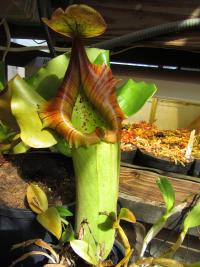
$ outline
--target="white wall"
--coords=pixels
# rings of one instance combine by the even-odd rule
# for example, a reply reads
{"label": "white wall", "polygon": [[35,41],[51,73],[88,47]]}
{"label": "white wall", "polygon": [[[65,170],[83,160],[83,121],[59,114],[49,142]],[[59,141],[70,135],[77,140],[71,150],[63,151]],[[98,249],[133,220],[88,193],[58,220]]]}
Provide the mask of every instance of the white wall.
{"label": "white wall", "polygon": [[[151,83],[155,83],[157,87],[157,91],[155,95],[158,99],[155,117],[155,123],[159,128],[164,129],[168,129],[187,128],[193,120],[200,116],[200,73],[181,72],[171,71],[147,70],[140,70],[133,68],[128,68],[118,67],[114,68],[114,72],[115,76],[116,76],[124,81],[130,78],[134,79],[136,81],[140,81],[142,80]],[[149,121],[150,117],[151,109],[152,105],[152,101],[148,101],[142,109],[141,111],[131,117],[130,117],[128,121],[138,121],[142,120]]]}

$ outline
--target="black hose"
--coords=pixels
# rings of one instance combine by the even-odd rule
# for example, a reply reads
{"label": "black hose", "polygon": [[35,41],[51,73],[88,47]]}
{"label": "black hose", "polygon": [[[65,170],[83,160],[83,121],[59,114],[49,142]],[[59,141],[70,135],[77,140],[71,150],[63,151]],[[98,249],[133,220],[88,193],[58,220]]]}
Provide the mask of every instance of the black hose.
{"label": "black hose", "polygon": [[101,48],[105,49],[109,49],[126,45],[126,46],[131,43],[145,40],[162,35],[164,35],[175,32],[179,32],[184,31],[188,29],[195,28],[199,28],[200,30],[200,18],[194,18],[192,19],[188,19],[180,21],[172,22],[161,25],[156,26],[142,30],[141,30],[124,35],[108,40],[96,43],[90,46],[93,47]]}
{"label": "black hose", "polygon": [[48,47],[50,52],[51,58],[55,57],[56,56],[56,52],[53,45],[49,29],[47,25],[43,23],[44,22],[40,19],[43,17],[45,17],[49,18],[50,12],[49,13],[47,9],[48,5],[48,2],[50,1],[41,0],[37,0],[38,11],[41,24],[43,25],[45,32],[46,39]]}

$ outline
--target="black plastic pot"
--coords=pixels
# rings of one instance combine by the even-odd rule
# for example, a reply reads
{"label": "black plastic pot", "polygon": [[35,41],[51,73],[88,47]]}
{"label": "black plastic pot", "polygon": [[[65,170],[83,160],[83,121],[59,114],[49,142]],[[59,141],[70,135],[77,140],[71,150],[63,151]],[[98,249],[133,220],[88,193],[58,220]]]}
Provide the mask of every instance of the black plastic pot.
{"label": "black plastic pot", "polygon": [[132,164],[136,155],[137,149],[130,151],[122,151],[121,154],[121,161],[127,163]]}
{"label": "black plastic pot", "polygon": [[[33,246],[29,246],[29,248],[22,249],[18,249],[12,252],[11,249],[12,245],[17,243],[36,238],[40,238],[48,242],[52,242],[53,240],[52,236],[36,221],[36,217],[31,211],[23,209],[17,209],[7,208],[0,205],[0,266],[5,267],[9,266],[12,261],[20,256],[26,252],[31,251],[36,249]],[[16,265],[18,267],[29,267],[33,266],[38,267],[44,266],[42,265],[47,262],[45,257],[36,255],[31,257]]]}
{"label": "black plastic pot", "polygon": [[195,176],[196,177],[200,177],[200,159],[195,159],[193,164],[192,167],[191,175]]}
{"label": "black plastic pot", "polygon": [[193,162],[191,162],[187,164],[184,166],[180,164],[175,164],[173,161],[161,159],[153,156],[147,153],[143,150],[138,149],[136,161],[138,165],[142,165],[143,166],[152,168],[159,169],[163,171],[176,173],[187,174],[190,172]]}

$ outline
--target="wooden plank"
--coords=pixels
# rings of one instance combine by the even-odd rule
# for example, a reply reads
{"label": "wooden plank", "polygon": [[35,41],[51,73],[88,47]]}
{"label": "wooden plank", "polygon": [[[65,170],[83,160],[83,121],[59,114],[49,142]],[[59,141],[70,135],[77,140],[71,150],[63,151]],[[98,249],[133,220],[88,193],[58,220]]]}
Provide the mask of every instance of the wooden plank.
{"label": "wooden plank", "polygon": [[[121,166],[120,183],[120,192],[128,195],[142,199],[145,203],[146,200],[151,203],[156,203],[156,205],[162,205],[164,204],[162,196],[156,184],[156,179],[162,175],[149,171],[125,167]],[[194,191],[200,190],[200,183],[193,181],[175,178],[171,177],[167,177],[172,184],[174,188],[176,195],[176,203],[179,203]]]}

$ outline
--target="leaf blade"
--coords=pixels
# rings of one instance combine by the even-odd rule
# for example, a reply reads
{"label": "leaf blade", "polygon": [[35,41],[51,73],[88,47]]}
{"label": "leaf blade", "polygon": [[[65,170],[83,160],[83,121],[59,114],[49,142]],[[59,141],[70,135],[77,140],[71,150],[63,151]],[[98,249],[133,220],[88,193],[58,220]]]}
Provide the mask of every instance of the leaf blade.
{"label": "leaf blade", "polygon": [[200,201],[198,204],[194,206],[190,212],[189,212],[184,221],[184,229],[187,229],[199,226],[200,224]]}
{"label": "leaf blade", "polygon": [[16,119],[20,128],[20,136],[23,142],[27,145],[34,148],[49,147],[57,143],[55,136],[49,131],[43,128],[43,126],[38,114],[37,109],[38,109],[38,105],[43,103],[44,99],[40,96],[18,75],[9,82],[9,86],[12,91],[11,108],[12,112]]}
{"label": "leaf blade", "polygon": [[37,215],[37,220],[41,225],[55,236],[59,240],[61,236],[62,232],[62,228],[61,219],[57,210],[55,207],[50,207],[44,212]]}
{"label": "leaf blade", "polygon": [[92,249],[91,247],[86,241],[82,240],[76,240],[78,239],[70,241],[70,244],[73,250],[74,250],[76,254],[89,263],[92,264],[96,266],[98,262],[97,262],[96,258],[95,253]]}
{"label": "leaf blade", "polygon": [[70,223],[69,225],[63,232],[61,238],[62,242],[66,243],[67,242],[71,242],[69,241],[75,240],[75,233]]}
{"label": "leaf blade", "polygon": [[73,216],[73,213],[69,210],[66,208],[62,206],[57,206],[56,208],[58,212],[61,217]]}
{"label": "leaf blade", "polygon": [[123,220],[127,221],[128,222],[135,223],[136,221],[135,215],[128,209],[126,208],[122,208],[121,207],[120,212],[117,219],[118,221]]}
{"label": "leaf blade", "polygon": [[131,79],[129,79],[126,83],[117,89],[117,99],[120,107],[124,113],[128,116],[130,116],[134,114],[140,110],[144,105],[149,98],[153,96],[153,95],[156,91],[157,90],[155,85],[154,84],[150,84],[143,82],[136,82]]}
{"label": "leaf blade", "polygon": [[44,212],[48,209],[48,201],[46,195],[42,189],[37,185],[32,183],[32,184],[29,185],[27,189],[27,200],[29,205],[32,210],[38,214]]}
{"label": "leaf blade", "polygon": [[175,201],[175,193],[171,184],[167,178],[163,177],[159,177],[156,182],[161,192],[162,193],[166,208],[167,213],[174,207]]}

